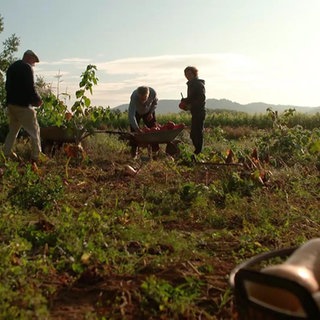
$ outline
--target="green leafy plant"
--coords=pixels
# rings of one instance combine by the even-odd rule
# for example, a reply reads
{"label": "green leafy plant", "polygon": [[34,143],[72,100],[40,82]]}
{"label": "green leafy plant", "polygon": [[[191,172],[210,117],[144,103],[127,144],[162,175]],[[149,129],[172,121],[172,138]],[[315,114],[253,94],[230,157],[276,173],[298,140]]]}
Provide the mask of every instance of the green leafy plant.
{"label": "green leafy plant", "polygon": [[289,120],[294,114],[295,110],[291,109],[287,110],[281,115],[269,109],[268,110],[269,114],[273,121],[273,128],[269,134],[263,136],[258,140],[257,144],[262,153],[272,156],[274,165],[281,165],[282,163],[289,164],[293,164],[298,160],[303,160],[306,156],[308,152],[308,148],[311,144],[310,142],[312,138],[312,131],[305,129],[300,125],[297,125],[293,127],[288,127],[287,124]]}
{"label": "green leafy plant", "polygon": [[57,98],[51,91],[43,96],[43,104],[37,108],[37,115],[39,123],[41,127],[55,126],[62,127],[68,127],[68,121],[65,116],[68,111],[67,105],[62,101]]}
{"label": "green leafy plant", "polygon": [[[53,94],[51,90],[43,90],[43,99],[44,103],[37,110],[40,126],[46,127],[51,126],[55,126],[63,128],[68,136],[72,136],[77,144],[85,137],[93,133],[97,129],[103,128],[108,122],[110,124],[115,119],[119,118],[119,113],[111,111],[109,107],[96,106],[92,106],[88,93],[93,94],[93,85],[97,85],[98,79],[96,76],[96,66],[92,65],[88,65],[86,69],[82,74],[78,89],[75,94],[76,100],[72,106],[70,111],[66,104],[60,98]],[[42,83],[42,88],[46,85]]]}
{"label": "green leafy plant", "polygon": [[145,299],[144,303],[154,308],[156,314],[159,312],[164,314],[177,313],[177,312],[182,314],[188,309],[192,308],[192,301],[198,297],[199,297],[200,291],[201,283],[196,281],[192,279],[189,279],[184,283],[177,286],[174,286],[167,281],[158,278],[154,276],[150,276],[142,283],[141,288],[143,292]]}
{"label": "green leafy plant", "polygon": [[59,176],[48,174],[44,176],[41,176],[35,171],[29,163],[23,170],[18,170],[17,166],[13,165],[9,165],[6,174],[8,178],[5,184],[8,196],[12,204],[24,209],[28,209],[32,207],[36,207],[40,209],[47,208],[53,206],[56,200],[61,197],[63,190],[63,186],[61,178]]}

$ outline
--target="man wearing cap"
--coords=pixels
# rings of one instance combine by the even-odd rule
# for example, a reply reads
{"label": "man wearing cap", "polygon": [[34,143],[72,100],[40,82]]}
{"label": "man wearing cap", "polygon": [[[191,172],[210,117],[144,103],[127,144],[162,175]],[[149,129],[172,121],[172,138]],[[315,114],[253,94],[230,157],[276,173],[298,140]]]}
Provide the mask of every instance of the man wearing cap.
{"label": "man wearing cap", "polygon": [[35,88],[33,70],[32,68],[39,60],[36,54],[31,50],[27,50],[24,54],[22,60],[19,60],[10,65],[7,71],[5,87],[6,91],[6,101],[9,123],[9,132],[5,140],[3,151],[6,157],[17,158],[17,155],[12,150],[12,149],[21,127],[29,134],[31,138],[32,150],[31,157],[33,161],[38,161],[41,150],[40,130],[35,109],[32,107],[38,107],[43,103]]}

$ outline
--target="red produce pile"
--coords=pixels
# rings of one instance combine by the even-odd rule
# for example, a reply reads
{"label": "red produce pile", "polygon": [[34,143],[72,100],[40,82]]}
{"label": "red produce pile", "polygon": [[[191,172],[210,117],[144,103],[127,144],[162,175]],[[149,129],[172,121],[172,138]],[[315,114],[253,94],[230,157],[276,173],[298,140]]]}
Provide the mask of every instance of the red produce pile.
{"label": "red produce pile", "polygon": [[183,128],[186,126],[183,124],[175,124],[174,122],[170,121],[168,121],[165,125],[157,124],[155,126],[151,128],[145,127],[142,128],[142,132],[145,133],[149,132],[164,131],[173,130]]}

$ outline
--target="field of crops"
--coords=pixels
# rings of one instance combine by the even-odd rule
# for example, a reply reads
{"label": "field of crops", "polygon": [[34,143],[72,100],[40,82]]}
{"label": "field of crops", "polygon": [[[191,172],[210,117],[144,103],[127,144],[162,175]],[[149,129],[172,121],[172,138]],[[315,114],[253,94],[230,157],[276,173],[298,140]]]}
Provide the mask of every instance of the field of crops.
{"label": "field of crops", "polygon": [[[237,126],[229,119],[237,120],[236,115],[224,114],[224,125],[216,123],[223,120],[223,115],[209,115],[206,122],[204,151],[195,162],[192,158],[192,147],[189,137],[190,116],[184,114],[159,117],[158,122],[165,123],[169,120],[188,125],[179,136],[179,154],[174,157],[166,155],[163,144],[157,160],[149,157],[147,149],[142,149],[137,161],[131,159],[127,141],[119,139],[117,135],[100,133],[90,135],[82,141],[84,152],[70,153],[70,146],[64,145],[50,158],[36,166],[29,163],[30,145],[25,137],[19,140],[16,150],[21,159],[18,163],[1,158],[0,174],[1,178],[1,245],[0,279],[1,283],[0,319],[230,319],[237,316],[233,307],[233,294],[228,284],[229,272],[239,263],[261,252],[298,245],[311,238],[319,236],[319,207],[320,133],[319,129],[290,124],[295,113],[274,118],[265,117],[269,124],[265,129],[256,125],[257,117],[239,116],[247,119],[247,123]],[[126,115],[119,115],[113,121],[113,129],[125,130]],[[100,128],[110,127],[110,122],[98,124]],[[316,117],[304,117],[312,124]],[[128,166],[134,169],[134,173],[128,171]]]}

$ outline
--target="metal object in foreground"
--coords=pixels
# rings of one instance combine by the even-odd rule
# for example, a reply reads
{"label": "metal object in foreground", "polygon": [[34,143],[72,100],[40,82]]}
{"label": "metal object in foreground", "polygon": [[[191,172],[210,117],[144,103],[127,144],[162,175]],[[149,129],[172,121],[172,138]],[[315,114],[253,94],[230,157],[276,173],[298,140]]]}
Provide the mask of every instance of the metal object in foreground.
{"label": "metal object in foreground", "polygon": [[[297,248],[287,248],[264,253],[256,256],[240,264],[231,271],[229,279],[229,283],[234,293],[235,308],[238,320],[296,320],[301,319],[320,320],[320,310],[311,292],[301,285],[294,281],[281,277],[269,274],[265,274],[260,271],[262,267],[269,263],[274,259],[279,263],[290,255]],[[251,284],[260,286],[266,290],[273,290],[273,292],[284,292],[292,297],[301,307],[296,313],[285,309],[273,306],[250,295],[249,288]],[[274,297],[279,300],[285,295]]]}

